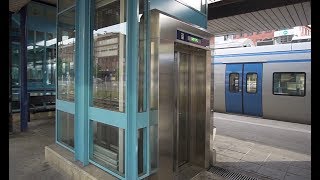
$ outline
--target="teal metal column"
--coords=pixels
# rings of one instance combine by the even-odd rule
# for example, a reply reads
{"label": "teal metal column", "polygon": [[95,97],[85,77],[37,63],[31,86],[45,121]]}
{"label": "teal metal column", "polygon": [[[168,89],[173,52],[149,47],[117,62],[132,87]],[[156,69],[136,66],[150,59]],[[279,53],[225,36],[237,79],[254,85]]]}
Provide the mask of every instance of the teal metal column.
{"label": "teal metal column", "polygon": [[90,10],[89,12],[90,5],[89,0],[77,0],[76,5],[76,48],[75,71],[75,131],[75,159],[81,161],[84,166],[89,163],[88,154],[88,104],[89,74],[88,70],[90,59],[90,36],[91,38],[90,29]]}
{"label": "teal metal column", "polygon": [[127,95],[126,101],[127,119],[126,142],[126,166],[125,164],[126,179],[130,180],[133,179],[138,179],[138,166],[137,153],[138,149],[137,142],[137,123],[138,101],[138,89],[137,91],[138,83],[138,49],[139,45],[138,42],[139,38],[138,29],[138,16],[139,8],[137,0],[128,0],[127,3],[127,48],[126,73],[126,91]]}

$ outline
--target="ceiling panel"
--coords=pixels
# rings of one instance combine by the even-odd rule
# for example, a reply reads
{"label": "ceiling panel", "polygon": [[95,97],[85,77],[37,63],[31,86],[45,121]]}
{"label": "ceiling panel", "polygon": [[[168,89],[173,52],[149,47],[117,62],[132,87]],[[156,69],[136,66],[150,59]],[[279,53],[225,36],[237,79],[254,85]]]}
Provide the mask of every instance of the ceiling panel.
{"label": "ceiling panel", "polygon": [[238,16],[241,17],[243,21],[241,21],[245,23],[244,24],[248,26],[251,30],[255,31],[259,31],[259,27],[258,29],[259,26],[258,26],[244,14],[242,14]]}
{"label": "ceiling panel", "polygon": [[295,25],[294,21],[293,20],[290,15],[286,6],[282,6],[284,7],[280,7],[278,8],[279,10],[282,14],[289,25],[290,27],[294,27]]}
{"label": "ceiling panel", "polygon": [[301,3],[303,7],[307,21],[308,25],[311,25],[311,6],[310,2],[303,2],[305,3]]}
{"label": "ceiling panel", "polygon": [[245,14],[248,18],[250,22],[251,20],[259,30],[259,31],[263,31],[267,29],[268,28],[251,13],[247,13]]}
{"label": "ceiling panel", "polygon": [[297,4],[294,4],[295,9],[298,14],[298,16],[301,22],[301,24],[308,24],[305,14],[304,10],[301,3]]}
{"label": "ceiling panel", "polygon": [[17,12],[25,5],[31,1],[32,0],[9,0],[9,11],[13,12]]}
{"label": "ceiling panel", "polygon": [[300,26],[301,24],[300,20],[294,6],[292,5],[288,5],[287,8],[289,12],[289,13],[293,20],[295,24],[295,26]]}
{"label": "ceiling panel", "polygon": [[262,15],[261,17],[261,14],[257,11],[255,12],[251,12],[252,15],[256,18],[268,29],[272,29],[272,27],[266,20]]}
{"label": "ceiling panel", "polygon": [[227,34],[231,32],[236,33],[254,32],[272,30],[278,30],[283,29],[292,28],[296,26],[304,26],[311,25],[311,13],[310,2],[303,2],[279,7],[275,7],[267,9],[236,15],[214,19],[208,21],[208,30],[212,33],[216,35],[220,35]]}
{"label": "ceiling panel", "polygon": [[215,20],[216,24],[221,25],[222,28],[223,26],[226,30],[230,31],[234,31],[234,27],[231,25],[230,25],[224,21],[221,20],[221,19],[217,19]]}
{"label": "ceiling panel", "polygon": [[284,16],[281,12],[279,8],[273,8],[271,9],[273,13],[274,13],[277,18],[281,23],[283,26],[284,27],[288,28],[289,27],[290,27],[289,23],[287,21]]}
{"label": "ceiling panel", "polygon": [[[9,11],[14,12],[14,13],[19,11],[22,7],[29,3],[32,0],[9,0]],[[57,4],[57,0],[35,0],[33,1],[38,2],[42,3],[41,2],[53,5],[55,6]]]}

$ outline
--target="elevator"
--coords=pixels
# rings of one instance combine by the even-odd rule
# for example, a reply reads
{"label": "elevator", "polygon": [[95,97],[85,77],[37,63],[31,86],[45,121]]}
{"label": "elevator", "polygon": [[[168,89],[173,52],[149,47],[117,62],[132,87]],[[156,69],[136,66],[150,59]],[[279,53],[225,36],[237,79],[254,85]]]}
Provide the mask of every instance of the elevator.
{"label": "elevator", "polygon": [[151,107],[156,107],[157,116],[150,118],[152,122],[157,122],[158,131],[158,150],[151,152],[151,156],[156,155],[158,170],[150,179],[190,179],[200,172],[205,170],[213,164],[213,148],[210,143],[213,131],[212,113],[210,113],[211,75],[211,52],[209,48],[209,38],[212,36],[206,30],[195,27],[168,16],[156,10],[151,10],[151,60],[150,83]]}

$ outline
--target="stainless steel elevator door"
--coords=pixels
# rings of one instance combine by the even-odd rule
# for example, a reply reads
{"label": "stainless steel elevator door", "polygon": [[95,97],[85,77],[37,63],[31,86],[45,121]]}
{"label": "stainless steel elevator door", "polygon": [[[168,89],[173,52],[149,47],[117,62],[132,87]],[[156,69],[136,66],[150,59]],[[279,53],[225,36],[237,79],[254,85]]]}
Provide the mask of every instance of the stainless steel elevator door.
{"label": "stainless steel elevator door", "polygon": [[206,56],[207,54],[205,50],[187,45],[175,43],[175,51],[174,53],[175,57],[174,70],[175,82],[174,84],[176,104],[175,115],[174,119],[175,125],[173,130],[174,132],[174,167],[179,171],[180,167],[185,164],[194,165],[201,167],[205,165],[206,121],[206,109],[207,111],[206,102]]}
{"label": "stainless steel elevator door", "polygon": [[189,138],[190,140],[188,129],[189,131],[189,116],[190,108],[189,101],[190,103],[189,96],[190,96],[189,89],[189,70],[190,54],[183,53],[181,52],[177,52],[178,54],[178,88],[178,100],[179,102],[178,107],[179,105],[178,112],[178,121],[177,119],[178,125],[178,166],[180,166],[188,162],[189,160]]}

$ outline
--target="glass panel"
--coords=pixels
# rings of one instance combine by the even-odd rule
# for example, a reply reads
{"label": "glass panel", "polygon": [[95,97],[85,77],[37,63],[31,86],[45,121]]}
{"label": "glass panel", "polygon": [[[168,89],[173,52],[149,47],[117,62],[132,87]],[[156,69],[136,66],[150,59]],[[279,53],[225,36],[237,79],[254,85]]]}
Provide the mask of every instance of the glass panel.
{"label": "glass panel", "polygon": [[138,112],[145,112],[146,110],[145,98],[146,98],[145,94],[144,94],[146,90],[146,84],[145,80],[146,76],[145,71],[145,59],[146,51],[145,42],[147,41],[145,38],[146,33],[145,31],[146,25],[146,21],[144,13],[144,0],[139,0],[139,18],[140,16],[139,23],[139,56],[138,75]]}
{"label": "glass panel", "polygon": [[59,12],[69,7],[70,7],[75,4],[75,0],[58,0],[58,2]]}
{"label": "glass panel", "polygon": [[202,4],[202,0],[191,0],[193,1],[189,0],[176,0],[178,1],[197,10],[200,11],[201,11],[202,7],[201,9]]}
{"label": "glass panel", "polygon": [[137,141],[138,147],[138,174],[139,176],[143,175],[146,171],[144,164],[144,152],[145,154],[144,146],[146,142],[145,143],[145,138],[144,134],[146,130],[145,128],[140,128],[142,129],[138,129],[138,143]]}
{"label": "glass panel", "polygon": [[247,88],[246,86],[247,92],[248,93],[256,93],[257,91],[257,73],[247,73],[246,77],[247,83]]}
{"label": "glass panel", "polygon": [[16,87],[17,89],[20,83],[19,81],[20,63],[20,43],[14,42],[12,42],[12,73],[12,87],[14,88]]}
{"label": "glass panel", "polygon": [[58,90],[57,98],[63,100],[74,101],[74,83],[75,79],[74,72],[75,50],[75,8],[71,9],[58,16],[58,36],[57,34],[58,40],[58,51],[57,70]]}
{"label": "glass panel", "polygon": [[239,92],[239,74],[237,73],[230,73],[229,78],[229,91],[231,92],[235,92],[233,93]]}
{"label": "glass panel", "polygon": [[12,47],[11,45],[12,51],[12,72],[11,70],[12,76],[12,81],[11,79],[12,87],[12,109],[17,110],[15,109],[20,109],[20,97],[19,93],[20,87],[19,89],[20,81],[20,43],[16,42],[12,42]]}
{"label": "glass panel", "polygon": [[54,85],[55,83],[55,76],[56,64],[55,66],[56,60],[56,39],[55,34],[51,33],[47,33],[46,48],[46,62],[47,60],[46,67],[46,71],[47,75],[46,82],[47,85],[51,84]]}
{"label": "glass panel", "polygon": [[93,46],[94,48],[92,61],[91,80],[93,101],[90,103],[94,106],[116,111],[125,112],[125,63],[126,59],[125,55],[126,39],[126,0],[118,0],[110,2],[109,0],[101,0],[95,2],[95,17],[93,33],[94,40]]}
{"label": "glass panel", "polygon": [[274,73],[273,76],[273,94],[277,95],[281,95],[300,96],[305,96],[305,84],[306,74],[301,72],[287,72],[285,73]]}
{"label": "glass panel", "polygon": [[17,37],[20,37],[20,14],[18,13],[14,13],[16,14],[12,14],[11,19],[12,19],[11,26],[12,26],[11,29],[10,34],[12,37],[16,37],[11,39],[13,41],[17,41],[21,40]]}
{"label": "glass panel", "polygon": [[202,1],[201,6],[201,11],[203,14],[207,14],[207,0],[200,0]]}
{"label": "glass panel", "polygon": [[125,158],[124,154],[125,148],[125,130],[120,128],[115,127],[91,120],[90,123],[92,128],[93,138],[92,149],[90,153],[90,158],[94,161],[107,168],[119,174],[120,175],[124,175],[125,171]]}
{"label": "glass panel", "polygon": [[57,117],[58,125],[58,141],[69,147],[73,149],[74,147],[74,115],[61,111],[58,110],[58,119]]}
{"label": "glass panel", "polygon": [[42,70],[44,55],[44,33],[42,32],[34,31],[30,31],[29,29],[28,34],[27,57],[27,62],[28,60],[27,67],[27,78],[28,82],[35,83],[41,83],[42,85],[43,77],[43,68]]}

